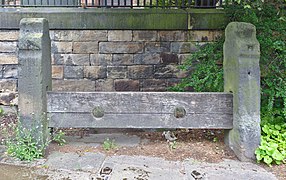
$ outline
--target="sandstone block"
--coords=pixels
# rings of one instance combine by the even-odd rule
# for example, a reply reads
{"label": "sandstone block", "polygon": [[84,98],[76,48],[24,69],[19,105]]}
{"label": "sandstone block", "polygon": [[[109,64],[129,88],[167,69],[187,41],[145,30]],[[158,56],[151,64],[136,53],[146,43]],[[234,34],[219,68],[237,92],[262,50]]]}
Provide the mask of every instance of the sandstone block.
{"label": "sandstone block", "polygon": [[132,41],[132,31],[130,30],[112,30],[108,31],[108,41]]}
{"label": "sandstone block", "polygon": [[17,78],[18,76],[18,66],[16,65],[4,65],[3,68],[3,78]]}
{"label": "sandstone block", "polygon": [[179,71],[177,67],[173,65],[156,65],[154,69],[154,77],[159,79],[162,78],[176,78],[176,73]]}
{"label": "sandstone block", "polygon": [[8,53],[15,53],[17,49],[17,43],[15,42],[0,42],[0,52],[3,53],[7,52]]}
{"label": "sandstone block", "polygon": [[153,66],[149,65],[137,65],[135,66],[129,66],[128,69],[128,77],[131,79],[144,79],[153,78]]}
{"label": "sandstone block", "polygon": [[134,63],[137,64],[159,64],[161,60],[160,54],[156,53],[145,53],[143,54],[135,54],[134,57]]}
{"label": "sandstone block", "polygon": [[3,67],[4,66],[0,65],[0,78],[3,78]]}
{"label": "sandstone block", "polygon": [[[171,87],[177,85],[180,81],[181,83],[181,79],[177,78],[168,78],[170,79],[165,79],[166,81],[166,87]],[[190,88],[184,90],[187,92],[194,92],[194,89],[190,87]]]}
{"label": "sandstone block", "polygon": [[118,66],[123,65],[132,65],[133,63],[133,55],[131,54],[113,54],[112,59],[112,65],[115,66],[120,65]]}
{"label": "sandstone block", "polygon": [[107,69],[106,67],[98,66],[84,66],[84,78],[95,80],[93,79],[103,79],[107,77]]}
{"label": "sandstone block", "polygon": [[72,53],[72,42],[64,42],[52,41],[52,50],[51,48],[52,53]]}
{"label": "sandstone block", "polygon": [[54,32],[53,30],[53,35],[51,37],[52,40],[57,41],[73,41],[72,32],[73,31],[67,30],[55,30]]}
{"label": "sandstone block", "polygon": [[63,73],[64,75],[63,71],[64,67],[63,66],[55,65],[53,66],[52,67],[52,78],[55,79],[63,79]]}
{"label": "sandstone block", "polygon": [[139,80],[135,80],[123,79],[119,79],[121,80],[116,80],[114,81],[114,85],[115,91],[139,91],[140,89],[140,87]]}
{"label": "sandstone block", "polygon": [[90,64],[93,66],[107,66],[113,64],[111,63],[112,61],[112,55],[110,54],[91,54],[90,57]]}
{"label": "sandstone block", "polygon": [[188,41],[188,36],[187,31],[160,31],[158,32],[159,36],[159,41]]}
{"label": "sandstone block", "polygon": [[77,80],[67,79],[69,80],[53,80],[52,82],[53,86],[53,91],[80,91],[84,92],[95,91],[95,82],[90,80],[83,79]]}
{"label": "sandstone block", "polygon": [[137,53],[142,53],[143,51],[143,47],[144,47],[142,42],[100,42],[99,45],[99,52],[102,53],[115,53],[113,54],[122,53],[132,53],[130,54]]}
{"label": "sandstone block", "polygon": [[83,70],[83,66],[65,66],[64,69],[64,78],[71,79],[83,79],[84,75]]}
{"label": "sandstone block", "polygon": [[221,31],[212,31],[213,35],[213,41],[215,41],[219,39],[223,36],[224,33]]}
{"label": "sandstone block", "polygon": [[215,41],[218,37],[222,35],[222,32],[220,31],[214,31],[204,30],[201,30],[197,31],[190,31],[189,40],[192,41],[200,42]]}
{"label": "sandstone block", "polygon": [[125,66],[108,66],[107,69],[107,77],[111,79],[122,79],[127,78],[127,72],[128,74],[127,67]]}
{"label": "sandstone block", "polygon": [[157,41],[158,39],[158,35],[157,31],[133,31],[133,41]]}
{"label": "sandstone block", "polygon": [[62,54],[53,54],[51,55],[51,59],[53,66],[54,64],[57,65],[63,65],[64,63],[64,55]]}
{"label": "sandstone block", "polygon": [[100,80],[96,80],[95,85],[95,90],[98,91],[110,92],[114,91],[114,80],[112,79],[98,79]]}
{"label": "sandstone block", "polygon": [[16,92],[17,90],[17,80],[15,79],[1,79],[0,82],[0,92],[11,91]]}
{"label": "sandstone block", "polygon": [[170,52],[170,42],[147,42],[145,46],[145,52],[156,53],[166,52]]}
{"label": "sandstone block", "polygon": [[196,46],[191,42],[172,42],[171,45],[171,52],[174,53],[189,53],[194,52],[198,50],[198,47]]}
{"label": "sandstone block", "polygon": [[179,64],[179,59],[177,54],[170,53],[166,53],[162,52],[161,54],[160,52],[160,56],[162,64],[167,64],[165,65],[170,64]]}
{"label": "sandstone block", "polygon": [[55,40],[54,34],[55,30],[50,30],[49,32],[50,40],[53,41]]}
{"label": "sandstone block", "polygon": [[10,106],[11,105],[16,105],[18,104],[17,95],[15,92],[0,92],[0,105]]}
{"label": "sandstone block", "polygon": [[107,41],[107,31],[105,30],[74,30],[75,31],[71,31],[73,41],[84,41],[82,42],[91,41]]}
{"label": "sandstone block", "polygon": [[[4,110],[3,111],[7,114],[16,114],[17,113],[17,109],[16,106],[10,106],[12,105],[7,106],[3,105],[0,105],[0,108]],[[14,104],[17,105],[17,104],[18,103]]]}
{"label": "sandstone block", "polygon": [[63,57],[64,64],[67,65],[71,66],[73,65],[86,66],[90,65],[89,56],[89,54],[64,54],[60,55]]}
{"label": "sandstone block", "polygon": [[4,31],[0,31],[0,41],[17,41],[19,37],[19,32],[17,31],[12,30],[6,31],[6,30]]}
{"label": "sandstone block", "polygon": [[162,87],[158,86],[156,87],[145,87],[147,88],[142,87],[140,90],[140,91],[145,92],[165,92],[167,88],[166,87]]}
{"label": "sandstone block", "polygon": [[98,53],[98,42],[96,41],[94,42],[73,42],[73,53],[85,54],[92,53],[94,53],[92,54]]}
{"label": "sandstone block", "polygon": [[17,55],[13,53],[14,54],[8,53],[0,53],[0,64],[18,64],[18,60]]}
{"label": "sandstone block", "polygon": [[81,66],[86,65],[86,66],[90,65],[89,56],[89,54],[53,54],[52,57],[52,64],[61,65],[68,65],[70,66],[75,65],[79,65]]}
{"label": "sandstone block", "polygon": [[142,83],[142,91],[166,91],[167,84],[165,80],[163,79],[144,79]]}

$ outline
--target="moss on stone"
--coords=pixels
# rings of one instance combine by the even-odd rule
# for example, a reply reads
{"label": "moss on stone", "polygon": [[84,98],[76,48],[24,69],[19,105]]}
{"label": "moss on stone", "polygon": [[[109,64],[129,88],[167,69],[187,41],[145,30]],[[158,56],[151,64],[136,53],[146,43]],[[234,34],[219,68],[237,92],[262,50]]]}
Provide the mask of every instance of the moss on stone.
{"label": "moss on stone", "polygon": [[0,9],[0,19],[6,19],[0,22],[0,29],[19,29],[19,20],[25,17],[44,18],[49,19],[50,29],[120,29],[123,30],[128,29],[161,30],[177,30],[200,29],[222,29],[227,23],[226,16],[223,10],[211,9],[192,9],[188,10],[176,9],[111,9],[99,8],[95,9],[65,8],[25,8],[21,9],[11,9],[7,11],[6,9]]}

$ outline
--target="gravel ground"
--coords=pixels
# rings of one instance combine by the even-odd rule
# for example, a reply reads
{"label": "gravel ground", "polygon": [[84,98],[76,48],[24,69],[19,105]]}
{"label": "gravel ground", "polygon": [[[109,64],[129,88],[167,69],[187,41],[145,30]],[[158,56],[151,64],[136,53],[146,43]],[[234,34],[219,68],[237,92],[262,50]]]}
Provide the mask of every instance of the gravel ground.
{"label": "gravel ground", "polygon": [[[223,144],[223,131],[219,130],[179,130],[173,131],[177,138],[176,142],[172,144],[167,142],[162,135],[162,131],[150,132],[119,130],[126,134],[138,136],[148,140],[143,143],[135,147],[117,147],[109,151],[105,151],[101,146],[94,147],[78,146],[77,147],[68,145],[60,146],[54,143],[51,143],[48,148],[48,153],[53,151],[66,152],[75,152],[79,153],[84,152],[103,152],[112,155],[138,155],[163,158],[167,160],[182,160],[188,158],[192,158],[200,161],[209,162],[220,162],[224,159],[236,159],[234,153],[227,147]],[[2,143],[8,136],[12,136],[14,131],[17,118],[16,114],[6,114],[1,116],[0,117],[0,139]],[[278,166],[274,165],[270,167],[264,164],[259,164],[268,171],[273,173],[279,179],[286,179],[286,163]],[[91,133],[95,133],[97,130],[89,129],[63,129],[67,135],[82,136],[87,136]]]}

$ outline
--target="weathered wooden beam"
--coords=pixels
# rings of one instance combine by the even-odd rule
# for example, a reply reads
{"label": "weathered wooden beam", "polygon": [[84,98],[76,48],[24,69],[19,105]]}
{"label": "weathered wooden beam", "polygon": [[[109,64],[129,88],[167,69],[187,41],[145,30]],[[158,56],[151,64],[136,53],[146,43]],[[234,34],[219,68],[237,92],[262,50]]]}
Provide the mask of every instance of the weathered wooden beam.
{"label": "weathered wooden beam", "polygon": [[77,92],[48,92],[48,113],[50,120],[49,127],[83,127],[106,128],[179,128],[222,129],[232,129],[232,103],[232,94],[226,93],[187,93],[165,92],[95,92],[91,93]]}

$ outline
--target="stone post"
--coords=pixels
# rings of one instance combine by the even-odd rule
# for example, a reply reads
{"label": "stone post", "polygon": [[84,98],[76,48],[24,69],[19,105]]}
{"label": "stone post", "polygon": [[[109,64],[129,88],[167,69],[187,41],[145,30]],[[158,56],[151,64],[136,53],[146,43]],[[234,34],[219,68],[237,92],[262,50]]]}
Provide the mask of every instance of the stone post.
{"label": "stone post", "polygon": [[261,132],[260,127],[260,70],[259,66],[260,52],[260,45],[256,38],[256,29],[254,25],[248,23],[238,22],[232,22],[226,27],[225,34],[226,37],[224,45],[224,60],[223,64],[224,68],[224,92],[233,92],[233,129],[226,131],[225,138],[225,142],[235,153],[241,161],[248,161],[255,158],[255,149],[260,145],[260,136]]}
{"label": "stone post", "polygon": [[39,146],[44,145],[48,135],[47,108],[47,104],[46,91],[51,90],[51,44],[49,34],[48,20],[41,18],[25,18],[20,21],[19,51],[18,57],[19,61],[18,72],[19,76],[18,81],[19,102],[18,104],[20,121],[23,128],[30,129],[33,135],[37,140]]}

